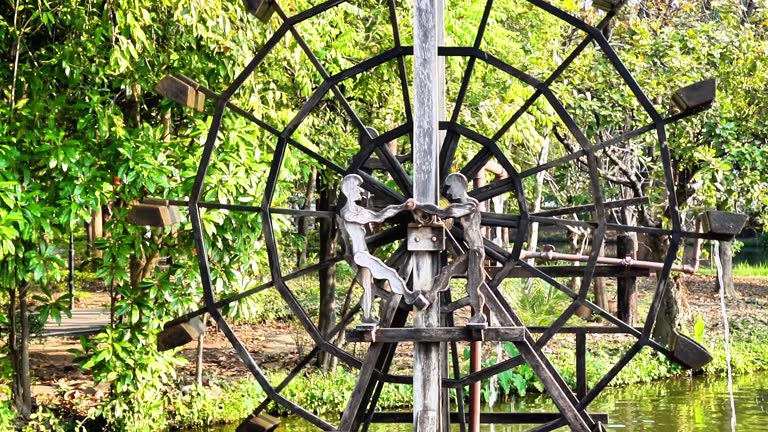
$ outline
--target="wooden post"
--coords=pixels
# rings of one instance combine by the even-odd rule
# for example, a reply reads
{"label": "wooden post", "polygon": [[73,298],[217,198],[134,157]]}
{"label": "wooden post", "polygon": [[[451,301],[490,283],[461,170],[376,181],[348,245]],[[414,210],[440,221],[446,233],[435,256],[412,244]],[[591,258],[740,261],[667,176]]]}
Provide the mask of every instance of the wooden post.
{"label": "wooden post", "polygon": [[74,288],[75,272],[75,256],[74,233],[71,227],[70,229],[69,244],[68,267],[68,291],[70,296],[69,303],[69,310],[72,311],[75,305],[75,292]]}
{"label": "wooden post", "polygon": [[[205,330],[198,335],[197,344],[197,348],[195,364],[195,383],[199,386],[203,386],[203,373],[204,365],[203,367],[204,357],[204,348]],[[206,320],[206,314],[203,315],[202,319],[204,323]]]}
{"label": "wooden post", "polygon": [[582,332],[577,332],[575,336],[576,338],[576,381],[577,379],[576,388],[577,386],[576,395],[579,400],[583,399],[588,394],[588,388],[586,366],[586,333]]}
{"label": "wooden post", "polygon": [[[469,432],[480,432],[481,392],[481,382],[478,381],[471,384],[470,389],[470,401]],[[482,346],[480,341],[474,341],[470,343],[470,372],[473,373],[478,371],[482,368],[481,364]],[[485,168],[481,168],[478,172],[473,180],[473,187],[476,189],[485,186]],[[478,210],[482,212],[486,210],[484,201],[478,204]],[[487,228],[483,230],[483,235],[487,236]]]}
{"label": "wooden post", "polygon": [[[470,389],[469,427],[469,432],[480,432],[481,390],[481,381],[478,381],[471,384]],[[478,372],[481,368],[481,342],[477,341],[472,341],[470,347],[470,372]]]}
{"label": "wooden post", "polygon": [[[413,197],[417,202],[438,205],[438,189],[439,185],[438,156],[439,83],[437,46],[438,22],[437,0],[415,0],[414,15],[414,137],[413,149],[414,161]],[[441,374],[440,343],[415,343],[414,354],[414,430],[418,432],[433,432],[441,429],[444,422],[441,415]],[[432,280],[439,270],[440,253],[435,251],[413,252],[413,289],[426,291],[430,289]],[[435,301],[428,308],[415,312],[414,327],[420,328],[440,326],[439,297],[435,295]]]}
{"label": "wooden post", "polygon": [[[630,326],[635,326],[637,313],[637,302],[636,277],[617,277],[617,317]],[[627,235],[617,235],[617,258],[623,259],[627,257],[634,259],[636,258],[635,247],[633,239]]]}

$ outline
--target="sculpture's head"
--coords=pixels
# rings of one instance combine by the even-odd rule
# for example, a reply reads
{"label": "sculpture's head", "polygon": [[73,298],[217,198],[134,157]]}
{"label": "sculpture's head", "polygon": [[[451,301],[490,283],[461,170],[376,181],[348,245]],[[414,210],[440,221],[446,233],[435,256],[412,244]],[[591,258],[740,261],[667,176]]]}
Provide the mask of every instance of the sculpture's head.
{"label": "sculpture's head", "polygon": [[355,202],[361,199],[360,186],[363,182],[363,178],[356,174],[349,174],[343,178],[341,186],[342,193],[346,196],[348,202]]}
{"label": "sculpture's head", "polygon": [[447,197],[451,200],[458,200],[466,196],[468,186],[468,182],[466,178],[463,174],[459,173],[451,173],[446,177],[445,181],[446,193]]}

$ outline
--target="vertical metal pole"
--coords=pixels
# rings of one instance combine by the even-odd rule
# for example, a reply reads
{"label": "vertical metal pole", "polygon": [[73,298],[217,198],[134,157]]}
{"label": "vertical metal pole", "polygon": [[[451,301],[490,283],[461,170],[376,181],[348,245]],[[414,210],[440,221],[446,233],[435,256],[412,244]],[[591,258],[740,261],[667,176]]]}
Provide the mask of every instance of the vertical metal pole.
{"label": "vertical metal pole", "polygon": [[[481,381],[478,381],[471,384],[470,389],[470,407],[469,432],[480,432],[481,394]],[[481,343],[472,341],[470,347],[470,371],[475,372],[479,371],[481,367]]]}
{"label": "vertical metal pole", "polygon": [[69,300],[69,309],[70,311],[74,309],[75,301],[74,285],[75,261],[75,257],[74,236],[73,232],[70,228],[68,267],[69,271],[68,280],[68,287],[70,299]]}
{"label": "vertical metal pole", "polygon": [[[437,0],[415,0],[414,15],[414,148],[413,198],[418,202],[438,205],[439,174],[438,169],[438,138],[439,98],[437,40]],[[414,347],[414,430],[418,432],[433,432],[441,428],[441,371],[440,344],[419,342]],[[439,252],[413,252],[412,259],[414,264],[413,273],[414,288],[424,291],[430,289],[433,277],[437,274],[439,265]],[[439,327],[439,299],[436,295],[435,302],[425,309],[415,313],[414,328]]]}

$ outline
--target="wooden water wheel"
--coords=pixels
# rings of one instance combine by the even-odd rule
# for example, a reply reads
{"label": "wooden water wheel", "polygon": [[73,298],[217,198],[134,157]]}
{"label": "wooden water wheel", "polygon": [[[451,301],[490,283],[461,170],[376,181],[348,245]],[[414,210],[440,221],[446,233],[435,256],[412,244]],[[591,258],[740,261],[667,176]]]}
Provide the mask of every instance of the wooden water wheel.
{"label": "wooden water wheel", "polygon": [[[707,352],[683,337],[676,346],[663,346],[651,338],[668,279],[685,238],[726,238],[715,228],[704,234],[685,229],[679,213],[666,131],[667,125],[708,108],[714,98],[714,83],[708,80],[680,90],[673,96],[677,110],[664,117],[633,78],[603,34],[623,2],[593,1],[605,13],[594,26],[554,5],[540,0],[529,0],[530,8],[567,23],[581,39],[570,54],[543,76],[508,62],[503,54],[504,47],[492,46],[485,36],[496,11],[492,0],[485,4],[473,44],[440,47],[438,51],[454,74],[449,98],[454,106],[440,126],[443,135],[439,166],[442,182],[454,172],[470,180],[468,197],[489,207],[481,215],[484,261],[483,290],[487,315],[494,317],[485,328],[464,327],[471,299],[448,289],[442,293],[442,327],[436,331],[417,331],[410,327],[411,303],[380,280],[374,289],[379,301],[377,327],[359,329],[360,305],[347,308],[331,331],[321,331],[310,310],[317,308],[317,299],[299,296],[303,281],[327,277],[326,271],[345,259],[343,247],[329,249],[330,236],[303,231],[304,247],[316,257],[300,264],[284,244],[301,223],[330,230],[344,202],[320,207],[290,205],[278,192],[295,186],[285,160],[295,166],[313,166],[325,173],[324,187],[337,188],[346,176],[357,175],[363,192],[359,205],[372,211],[407,202],[413,190],[411,94],[409,64],[414,49],[401,38],[403,7],[393,0],[354,5],[356,10],[383,15],[390,21],[389,48],[376,48],[377,53],[331,73],[302,33],[318,17],[348,2],[329,0],[289,15],[278,2],[249,0],[245,4],[258,18],[281,23],[259,52],[222,94],[216,94],[183,77],[177,77],[185,104],[190,100],[200,110],[199,93],[217,102],[189,204],[206,306],[174,322],[209,312],[268,396],[243,425],[244,430],[266,430],[262,414],[271,400],[323,430],[358,430],[378,421],[411,423],[412,414],[379,413],[376,404],[386,383],[410,383],[410,374],[392,370],[395,353],[412,341],[445,341],[452,370],[442,381],[443,388],[456,393],[459,409],[449,420],[467,428],[464,387],[527,363],[559,410],[553,413],[483,415],[481,422],[535,424],[538,432],[566,425],[579,431],[598,430],[606,416],[587,412],[589,405],[643,347],[650,347],[694,368],[707,360]],[[309,338],[311,349],[281,383],[272,386],[251,353],[257,349],[240,340],[219,309],[266,290],[277,291]],[[214,289],[215,279],[205,250],[212,237],[204,231],[201,215],[207,208],[259,215],[269,259],[269,281],[236,295],[217,299]],[[264,175],[256,206],[203,201],[210,166],[216,158],[218,141],[229,132],[222,124],[227,113],[242,116],[257,126],[274,144],[271,166]],[[607,71],[635,101],[634,108],[648,120],[611,135],[588,132],[583,117],[574,116],[558,95],[569,85],[562,78],[570,66],[592,46],[596,46],[611,67]],[[249,79],[259,80],[259,66],[273,49],[290,38],[320,79],[288,123],[278,125],[232,104],[231,97]],[[286,398],[282,391],[322,351],[359,372],[359,379],[338,425]],[[643,327],[629,325],[588,298],[595,277],[636,277],[648,275],[650,267],[658,270],[658,284]],[[656,157],[661,171],[658,195],[626,198],[605,178],[601,155],[614,150],[633,151],[635,143]],[[367,229],[366,248],[409,283],[409,226],[420,222],[405,211]],[[529,89],[518,108],[507,113],[501,126],[483,124],[482,112],[472,108],[467,96],[482,90],[483,83],[472,80],[480,70]],[[546,324],[525,322],[514,306],[522,285],[504,285],[512,278],[536,281],[565,296],[564,308]],[[620,333],[634,340],[615,365],[590,390],[587,386],[585,358],[587,334]],[[661,262],[653,264],[625,258],[607,259],[601,252],[608,239],[628,232],[665,238],[669,245]],[[563,254],[551,249],[527,250],[532,225],[551,231],[581,230],[590,233],[588,252]],[[384,124],[379,101],[348,97],[361,77],[385,70],[381,84],[400,94],[399,118]],[[499,363],[467,372],[459,367],[462,348],[472,343],[489,343],[510,342],[517,353]],[[543,174],[555,182],[567,177],[587,190],[578,203],[546,202],[543,209],[536,208],[532,188]],[[559,334],[575,334],[577,384],[571,389],[551,362],[547,346]],[[540,138],[563,144],[561,149],[525,162],[519,155],[539,149],[516,127],[543,113],[552,116],[545,130],[538,130]],[[324,105],[335,105],[338,119],[359,147],[343,155],[322,132]],[[441,225],[437,231],[445,264],[455,262],[467,248],[466,232],[459,226]],[[615,211],[660,205],[667,209],[666,222],[654,228],[616,219]],[[587,309],[603,323],[599,326],[568,326],[579,309]],[[340,342],[345,328],[347,341],[364,343],[362,356]],[[317,140],[308,143],[302,128],[310,128]],[[579,285],[569,286],[565,278],[579,278]],[[581,260],[582,266],[562,265]],[[496,175],[482,174],[492,167]]]}

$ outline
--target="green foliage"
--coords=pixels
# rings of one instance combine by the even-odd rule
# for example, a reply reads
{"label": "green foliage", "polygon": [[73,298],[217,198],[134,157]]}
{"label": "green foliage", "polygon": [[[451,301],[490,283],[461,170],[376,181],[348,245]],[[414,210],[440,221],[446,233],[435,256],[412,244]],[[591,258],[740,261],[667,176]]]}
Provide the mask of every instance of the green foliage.
{"label": "green foliage", "polygon": [[693,326],[692,339],[699,344],[703,344],[704,342],[705,323],[701,316],[697,316]]}
{"label": "green foliage", "polygon": [[[204,426],[219,423],[239,421],[253,410],[267,396],[254,379],[244,379],[233,382],[220,382],[207,387],[192,387],[189,391],[171,390],[167,397],[170,409],[169,424],[175,429],[183,429]],[[337,414],[346,403],[356,382],[356,374],[340,367],[330,372],[310,371],[298,377],[281,393],[287,398],[318,414]],[[389,384],[384,386],[379,402],[380,409],[393,409],[406,407],[412,405],[412,394],[410,386]],[[285,378],[285,372],[269,373],[269,380],[275,385]],[[286,415],[290,413],[274,404],[270,404],[268,410],[274,414]]]}
{"label": "green foliage", "polygon": [[108,430],[125,431],[141,431],[165,427],[167,423],[166,398],[161,390],[150,386],[142,386],[132,393],[124,393],[117,397],[113,397],[89,411],[88,416],[94,419],[100,418],[107,422]]}
{"label": "green foliage", "polygon": [[[86,297],[90,294],[87,292],[96,289],[102,290],[104,287],[103,280],[97,277],[96,273],[88,270],[80,270],[76,269],[74,277],[74,286],[76,294],[76,297],[81,299]],[[52,291],[55,293],[63,293],[68,291],[68,281],[66,277],[52,284]],[[85,256],[85,250],[78,256]],[[76,258],[78,255],[76,252]]]}
{"label": "green foliage", "polygon": [[10,401],[4,400],[0,402],[0,430],[11,430],[13,424],[16,417],[15,413],[12,408]]}
{"label": "green foliage", "polygon": [[[746,262],[738,262],[733,267],[733,275],[736,277],[768,277],[768,263],[760,263],[754,264]],[[717,274],[717,270],[714,268],[700,269],[702,274],[713,276]]]}
{"label": "green foliage", "polygon": [[528,280],[507,280],[501,287],[512,301],[514,310],[518,312],[522,321],[529,326],[542,326],[549,325],[556,320],[566,307],[570,299],[563,293],[544,281],[537,279]]}
{"label": "green foliage", "polygon": [[[731,347],[732,367],[735,374],[745,374],[768,368],[764,359],[768,357],[768,335],[766,331],[768,321],[761,317],[746,317],[730,321],[731,335]],[[721,335],[708,340],[709,349],[713,356],[713,361],[704,367],[704,371],[709,374],[724,374],[727,369],[724,341]]]}
{"label": "green foliage", "polygon": [[[6,306],[11,291],[30,286],[38,320],[61,317],[68,299],[51,289],[63,277],[63,264],[56,246],[96,208],[109,205],[113,214],[107,226],[111,236],[101,241],[97,275],[117,294],[116,325],[83,344],[81,360],[98,381],[112,381],[111,400],[96,411],[117,428],[152,429],[166,421],[164,387],[174,380],[175,354],[156,352],[155,336],[165,320],[198,306],[201,294],[195,253],[207,254],[216,297],[225,297],[267,283],[270,267],[264,245],[262,216],[210,209],[201,214],[208,249],[195,252],[189,222],[182,223],[173,231],[127,225],[128,203],[151,196],[183,199],[189,196],[208,127],[206,116],[183,110],[150,91],[164,74],[181,72],[219,92],[274,32],[276,21],[261,26],[235,1],[179,2],[23,1],[17,9],[5,8],[0,25],[0,41],[14,53],[0,75],[5,86],[0,94],[0,197],[0,302]],[[612,34],[621,56],[657,105],[674,89],[702,77],[717,76],[721,93],[713,111],[670,130],[670,141],[681,183],[700,184],[693,205],[704,207],[721,203],[728,208],[764,214],[768,198],[761,192],[768,176],[765,147],[768,113],[757,91],[765,86],[765,10],[743,22],[729,2],[713,1],[713,11],[703,12],[695,2],[683,1],[643,15],[628,7]],[[551,87],[592,141],[600,140],[646,121],[633,98],[598,49],[589,48]],[[580,41],[563,23],[527,2],[497,1],[481,48],[541,79]],[[227,113],[203,193],[203,200],[260,205],[276,139],[243,118]],[[233,101],[280,130],[319,84],[320,78],[296,39],[285,38],[234,96]],[[392,30],[387,24],[387,7],[383,3],[366,10],[346,3],[299,26],[330,75],[392,46]],[[487,135],[496,131],[534,90],[478,61],[459,121]],[[405,119],[399,102],[397,68],[387,63],[346,83],[344,91],[363,122],[384,132]],[[338,101],[327,95],[292,138],[345,167],[357,146],[356,134]],[[541,148],[565,129],[547,101],[539,100],[498,143],[518,168],[533,164]],[[513,297],[527,324],[548,324],[562,311],[563,299],[550,288],[536,284]],[[315,160],[293,151],[284,158],[273,206],[295,207]],[[485,1],[474,0],[449,9],[447,40],[462,45],[472,44]],[[226,308],[228,316],[253,321],[285,318],[289,314],[273,290]],[[567,169],[552,176],[565,192],[545,191],[545,201],[578,204],[591,199],[581,172]],[[520,368],[498,377],[504,394],[519,393],[532,384],[530,372]],[[291,217],[273,217],[278,242],[285,251],[299,246]],[[457,94],[465,65],[453,58],[447,60],[448,94]],[[172,264],[132,278],[132,263],[160,256]],[[658,183],[658,159],[637,153],[638,163],[647,168],[647,185]],[[303,393],[312,407],[338,403],[339,393]],[[562,4],[571,13],[592,21],[597,17],[572,0]],[[313,379],[329,384],[333,378],[348,386],[346,371]],[[384,391],[393,402],[407,399],[400,386]],[[310,2],[301,0],[284,5],[288,14],[305,9]],[[299,301],[314,303],[314,287],[307,287]],[[457,163],[472,157],[472,148],[461,148]],[[0,313],[0,327],[17,312]],[[637,369],[626,381],[654,372]],[[568,149],[553,146],[552,157],[562,156]],[[413,38],[405,20],[404,43]],[[609,357],[595,360],[594,366],[611,363]],[[172,132],[163,123],[164,115],[170,115]],[[281,263],[283,274],[295,269],[287,263]],[[647,194],[664,199],[658,187]]]}
{"label": "green foliage", "polygon": [[90,370],[96,382],[111,382],[111,391],[107,402],[97,407],[89,416],[94,417],[102,417],[117,430],[132,431],[146,430],[158,425],[165,424],[167,420],[165,388],[171,384],[176,376],[176,368],[185,362],[181,358],[175,357],[174,351],[158,352],[155,342],[161,323],[148,312],[151,306],[135,295],[124,303],[119,305],[124,322],[97,335],[92,340],[82,339],[83,350],[76,353],[83,368]]}
{"label": "green foliage", "polygon": [[768,263],[755,264],[745,263],[741,262],[734,265],[733,270],[734,276],[745,277],[768,277]]}
{"label": "green foliage", "polygon": [[[481,386],[481,398],[487,401],[491,400],[493,392],[496,392],[496,397],[505,400],[511,397],[520,396],[525,396],[529,390],[543,391],[542,385],[529,365],[524,364],[514,368],[503,371],[494,378],[482,381]],[[512,358],[520,355],[517,349],[512,342],[502,342],[500,347],[495,351],[487,353],[481,362],[483,368],[489,367],[506,358]],[[467,346],[463,353],[464,367],[468,374],[469,370],[470,350]],[[469,388],[465,388],[465,394],[469,395]],[[501,351],[501,357],[498,356]]]}
{"label": "green foliage", "polygon": [[66,419],[62,419],[56,411],[40,406],[31,416],[29,422],[20,430],[23,432],[85,432],[86,430],[81,422],[73,422]]}
{"label": "green foliage", "polygon": [[186,429],[210,425],[217,423],[227,423],[239,421],[254,409],[265,396],[264,392],[253,379],[243,379],[233,382],[225,382],[207,387],[192,386],[189,391],[172,390],[170,394],[170,407],[169,424],[175,429]]}
{"label": "green foliage", "polygon": [[[357,371],[350,371],[338,366],[335,370],[328,372],[314,371],[296,379],[284,389],[283,394],[286,398],[293,401],[311,411],[320,414],[335,414],[342,410],[349,398],[355,385],[357,378]],[[400,408],[412,405],[412,390],[410,386],[399,384],[388,384],[383,387],[378,406],[382,409]],[[279,382],[285,377],[285,373],[279,372],[270,377],[271,382],[275,383]],[[287,414],[281,406],[278,411],[282,414]]]}

